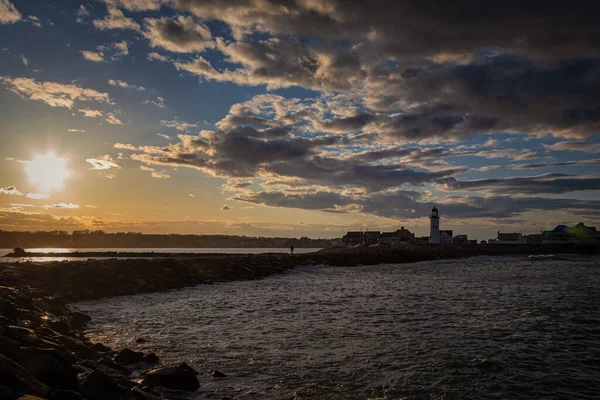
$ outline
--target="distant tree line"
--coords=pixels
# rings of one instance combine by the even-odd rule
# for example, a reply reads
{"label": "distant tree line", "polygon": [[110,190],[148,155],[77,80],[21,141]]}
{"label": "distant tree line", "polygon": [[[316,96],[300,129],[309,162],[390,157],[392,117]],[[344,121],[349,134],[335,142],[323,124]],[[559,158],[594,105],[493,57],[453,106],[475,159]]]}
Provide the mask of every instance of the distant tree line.
{"label": "distant tree line", "polygon": [[17,247],[30,248],[44,248],[48,247],[69,248],[224,248],[235,247],[244,248],[261,247],[272,248],[293,246],[299,248],[321,248],[334,246],[339,244],[339,239],[311,239],[306,237],[300,238],[259,237],[220,235],[191,235],[169,234],[144,234],[137,232],[127,232],[107,233],[101,230],[76,230],[71,233],[59,230],[53,231],[0,231],[0,248],[13,248]]}

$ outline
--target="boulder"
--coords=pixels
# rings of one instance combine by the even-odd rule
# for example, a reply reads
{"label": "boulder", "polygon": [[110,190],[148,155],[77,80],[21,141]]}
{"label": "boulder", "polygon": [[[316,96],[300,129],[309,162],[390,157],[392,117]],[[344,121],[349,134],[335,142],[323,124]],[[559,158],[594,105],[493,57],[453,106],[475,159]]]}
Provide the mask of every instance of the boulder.
{"label": "boulder", "polygon": [[26,393],[37,395],[44,395],[48,390],[47,386],[33,377],[27,370],[4,355],[0,355],[0,386],[6,386],[17,392]]}
{"label": "boulder", "polygon": [[71,325],[74,329],[80,329],[84,327],[91,319],[91,317],[87,315],[80,312],[72,312],[69,317],[69,321]]}
{"label": "boulder", "polygon": [[50,400],[85,400],[85,398],[80,394],[76,392],[67,390],[57,390],[50,396]]}
{"label": "boulder", "polygon": [[113,379],[100,369],[96,369],[91,373],[80,380],[80,393],[88,400],[121,400],[121,389]]}
{"label": "boulder", "polygon": [[78,385],[77,374],[70,362],[61,355],[58,351],[51,349],[29,348],[22,349],[21,356],[18,361],[20,365],[26,369],[30,374],[38,380],[54,389],[76,389]]}
{"label": "boulder", "polygon": [[155,364],[159,362],[159,357],[154,353],[150,353],[145,355],[144,356],[142,360],[142,361],[149,364]]}
{"label": "boulder", "polygon": [[4,336],[0,336],[0,354],[3,354],[12,359],[14,359],[19,353],[20,346],[18,342],[14,340]]}
{"label": "boulder", "polygon": [[19,342],[21,345],[26,346],[35,345],[38,340],[37,336],[33,330],[25,327],[11,325],[7,329],[7,336]]}
{"label": "boulder", "polygon": [[73,329],[72,328],[68,322],[61,320],[51,320],[46,324],[54,331],[60,333],[64,335],[67,335],[71,333]]}
{"label": "boulder", "polygon": [[196,391],[200,386],[199,382],[196,376],[198,373],[186,364],[182,362],[182,364],[175,366],[158,368],[145,372],[142,383],[146,385],[157,386],[172,389],[187,391]]}
{"label": "boulder", "polygon": [[145,355],[141,352],[136,352],[127,348],[122,350],[115,356],[114,361],[119,364],[124,365],[141,362]]}
{"label": "boulder", "polygon": [[109,353],[113,351],[108,347],[100,343],[96,343],[91,346],[91,349],[99,353]]}
{"label": "boulder", "polygon": [[148,392],[144,391],[138,387],[134,387],[131,391],[132,398],[135,400],[160,400],[160,397]]}

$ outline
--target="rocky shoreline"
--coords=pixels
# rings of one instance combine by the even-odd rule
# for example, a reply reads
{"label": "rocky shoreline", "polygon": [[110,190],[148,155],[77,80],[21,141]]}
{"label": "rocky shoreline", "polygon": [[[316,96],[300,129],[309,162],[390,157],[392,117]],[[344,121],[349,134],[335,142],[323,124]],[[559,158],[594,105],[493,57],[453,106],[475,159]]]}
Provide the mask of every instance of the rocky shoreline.
{"label": "rocky shoreline", "polygon": [[[258,279],[275,274],[280,274],[302,265],[354,266],[387,263],[402,263],[483,255],[523,254],[523,249],[490,248],[478,250],[456,247],[424,247],[400,250],[364,249],[336,249],[315,253],[293,255],[277,254],[245,255],[218,254],[148,259],[122,259],[35,263],[27,262],[0,265],[0,400],[33,400],[38,399],[61,400],[81,399],[94,400],[135,400],[169,398],[186,398],[182,393],[196,391],[204,378],[184,363],[177,365],[160,365],[157,355],[138,353],[125,348],[117,352],[99,343],[92,343],[83,335],[83,329],[91,317],[68,308],[69,303],[84,300],[93,300],[105,297],[164,291],[193,285],[238,280]],[[535,249],[527,248],[524,254],[548,254],[552,249]],[[219,376],[220,372],[216,370],[212,376]]]}

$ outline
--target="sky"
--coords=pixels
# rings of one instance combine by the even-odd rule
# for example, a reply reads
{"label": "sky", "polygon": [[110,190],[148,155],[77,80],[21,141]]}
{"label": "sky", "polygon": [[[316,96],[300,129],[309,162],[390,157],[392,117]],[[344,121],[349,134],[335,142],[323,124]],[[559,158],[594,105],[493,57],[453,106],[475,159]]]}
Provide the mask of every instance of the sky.
{"label": "sky", "polygon": [[456,3],[427,0],[388,1],[328,0],[122,0],[74,1],[0,0],[0,230],[90,230],[298,237],[340,237],[348,230],[394,230],[404,226],[420,236],[429,234],[428,210],[435,204],[441,215],[440,227],[477,239],[495,238],[497,231],[532,233],[560,224],[600,225],[600,28],[597,5],[590,1],[518,1],[486,2],[467,0]]}

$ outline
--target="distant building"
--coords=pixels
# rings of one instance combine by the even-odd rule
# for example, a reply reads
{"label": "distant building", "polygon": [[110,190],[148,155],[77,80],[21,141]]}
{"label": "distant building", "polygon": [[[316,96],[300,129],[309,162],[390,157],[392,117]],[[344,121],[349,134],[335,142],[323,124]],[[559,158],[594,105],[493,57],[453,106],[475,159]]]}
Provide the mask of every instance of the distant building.
{"label": "distant building", "polygon": [[380,231],[350,231],[352,232],[347,232],[347,234],[343,236],[342,241],[344,245],[349,247],[361,245],[362,246],[368,246],[373,245],[379,243]]}
{"label": "distant building", "polygon": [[498,235],[496,240],[489,243],[500,244],[522,244],[523,242],[521,233],[502,233],[498,230]]}
{"label": "distant building", "polygon": [[363,236],[361,231],[351,231],[342,237],[342,239],[343,245],[346,246],[350,247],[355,246],[362,244],[362,242]]}
{"label": "distant building", "polygon": [[429,244],[440,244],[441,242],[439,226],[439,220],[440,220],[438,211],[435,206],[431,209],[430,216],[430,227]]}
{"label": "distant building", "polygon": [[468,241],[468,236],[466,235],[457,235],[452,238],[452,243],[457,244],[466,244],[470,241]]}
{"label": "distant building", "polygon": [[443,244],[451,244],[453,241],[453,230],[441,230],[440,233],[440,242]]}
{"label": "distant building", "polygon": [[572,227],[569,227],[565,225],[558,225],[552,230],[543,231],[541,235],[541,244],[575,244],[598,245],[600,242],[600,236],[595,227],[587,227],[582,222]]}
{"label": "distant building", "polygon": [[541,244],[542,242],[543,237],[542,234],[533,234],[529,235],[523,236],[523,243],[528,244]]}
{"label": "distant building", "polygon": [[385,245],[392,247],[400,247],[405,246],[415,241],[415,235],[408,230],[403,227],[400,229],[393,232],[382,232],[379,239],[379,243]]}

